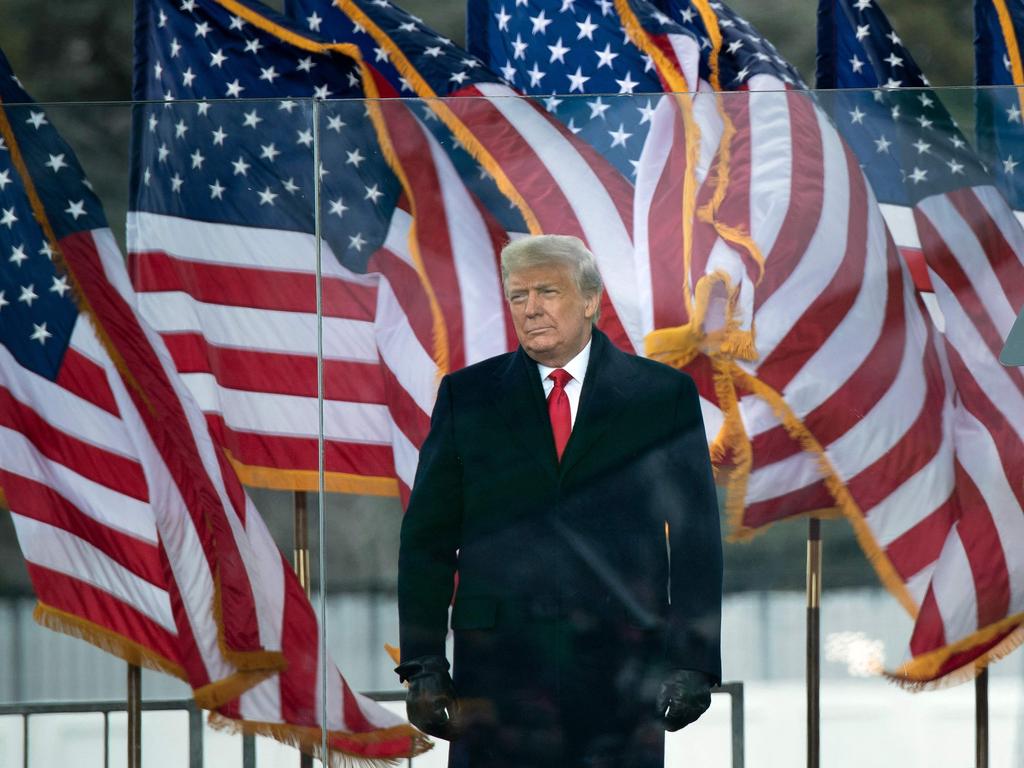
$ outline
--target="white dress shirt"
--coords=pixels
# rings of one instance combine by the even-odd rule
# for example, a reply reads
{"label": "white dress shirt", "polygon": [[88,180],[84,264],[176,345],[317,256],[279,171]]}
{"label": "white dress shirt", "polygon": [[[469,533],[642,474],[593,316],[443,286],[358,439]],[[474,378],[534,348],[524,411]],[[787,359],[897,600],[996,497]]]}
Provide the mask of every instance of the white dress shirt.
{"label": "white dress shirt", "polygon": [[[592,339],[585,346],[577,355],[562,367],[573,377],[565,386],[565,390],[570,406],[571,426],[574,426],[584,378],[588,367]],[[545,400],[549,396],[554,386],[554,382],[548,377],[556,368],[546,366],[538,363],[538,368],[544,390]]]}

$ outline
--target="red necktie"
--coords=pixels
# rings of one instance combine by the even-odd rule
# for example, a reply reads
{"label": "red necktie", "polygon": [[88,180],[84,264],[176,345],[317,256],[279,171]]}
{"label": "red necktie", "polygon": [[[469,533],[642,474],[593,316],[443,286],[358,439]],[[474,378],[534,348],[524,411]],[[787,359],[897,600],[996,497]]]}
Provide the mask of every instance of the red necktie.
{"label": "red necktie", "polygon": [[548,378],[553,381],[554,385],[547,399],[548,412],[551,423],[558,458],[561,459],[572,429],[570,406],[568,397],[565,391],[566,384],[574,378],[565,369],[556,369],[549,374]]}

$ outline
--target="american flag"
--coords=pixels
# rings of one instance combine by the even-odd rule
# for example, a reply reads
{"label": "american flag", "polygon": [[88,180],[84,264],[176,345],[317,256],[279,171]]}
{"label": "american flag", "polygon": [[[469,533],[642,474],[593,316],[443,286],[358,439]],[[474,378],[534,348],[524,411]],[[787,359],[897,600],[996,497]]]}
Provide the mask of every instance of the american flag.
{"label": "american flag", "polygon": [[1024,4],[1017,0],[974,0],[975,28],[975,72],[976,86],[995,86],[976,90],[976,133],[978,149],[1000,190],[1016,211],[1024,210],[1024,116],[1024,108],[1020,88],[1024,83],[1024,69],[1020,49],[1020,34],[1024,27]]}
{"label": "american flag", "polygon": [[39,601],[35,616],[44,625],[85,639],[128,660],[179,676],[192,687],[196,701],[226,726],[260,732],[315,751],[321,740],[322,711],[327,711],[328,744],[353,757],[400,757],[423,749],[422,738],[393,714],[350,691],[336,668],[324,656],[312,607],[206,426],[205,421],[177,374],[162,340],[136,314],[136,297],[101,207],[70,148],[20,86],[0,54],[0,251],[5,257],[0,263],[0,481]]}
{"label": "american flag", "polygon": [[894,674],[913,683],[928,683],[952,674],[970,675],[1020,642],[1024,629],[1024,472],[1024,373],[999,366],[998,354],[1024,300],[1024,231],[955,123],[874,0],[823,0],[820,7],[819,86],[870,89],[833,94],[827,106],[844,136],[855,151],[879,199],[888,206],[887,219],[900,244],[918,247],[944,326],[944,352],[955,393],[952,429],[955,451],[951,472],[929,486],[929,494],[946,496],[936,508],[917,503],[901,517],[914,525],[882,542],[914,601],[916,624],[909,646],[909,661]]}
{"label": "american flag", "polygon": [[[502,306],[496,256],[506,232],[474,195],[431,133],[403,102],[364,102],[363,95],[378,95],[378,79],[356,46],[328,43],[256,4],[152,0],[138,3],[135,98],[163,102],[142,109],[137,117],[133,161],[133,211],[128,220],[133,280],[141,295],[142,311],[164,336],[179,368],[246,482],[278,488],[316,489],[318,480],[317,283],[322,294],[324,464],[327,490],[388,494],[408,493],[440,373],[507,350],[511,333]],[[314,139],[319,136],[322,255],[317,261],[314,194]]]}

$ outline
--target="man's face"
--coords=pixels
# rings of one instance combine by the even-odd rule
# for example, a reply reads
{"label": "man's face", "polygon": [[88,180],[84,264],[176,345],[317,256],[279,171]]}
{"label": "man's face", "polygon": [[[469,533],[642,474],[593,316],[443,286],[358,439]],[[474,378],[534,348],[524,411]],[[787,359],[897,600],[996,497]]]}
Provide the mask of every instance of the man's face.
{"label": "man's face", "polygon": [[526,268],[510,274],[507,281],[507,291],[513,323],[520,343],[531,358],[544,365],[557,368],[570,361],[586,344],[590,338],[593,318],[598,306],[598,296],[583,297],[572,277],[569,267],[560,263]]}

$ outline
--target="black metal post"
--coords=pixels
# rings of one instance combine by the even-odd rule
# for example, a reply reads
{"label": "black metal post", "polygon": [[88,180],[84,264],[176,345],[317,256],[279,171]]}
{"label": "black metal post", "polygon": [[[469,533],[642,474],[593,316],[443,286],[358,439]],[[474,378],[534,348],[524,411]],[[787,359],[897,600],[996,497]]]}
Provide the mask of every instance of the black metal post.
{"label": "black metal post", "polygon": [[142,764],[141,753],[141,669],[138,665],[127,664],[127,768],[141,768]]}
{"label": "black metal post", "polygon": [[[300,583],[304,590],[307,597],[311,595],[310,572],[310,558],[308,529],[307,496],[305,491],[294,491],[294,510],[293,533],[294,558],[293,565]],[[300,768],[312,768],[313,762],[312,756],[303,752],[300,756]]]}
{"label": "black metal post", "polygon": [[988,699],[988,669],[983,669],[975,680],[976,720],[976,768],[988,768],[989,764]]}
{"label": "black metal post", "polygon": [[821,577],[822,572],[820,519],[812,517],[809,521],[807,548],[807,625],[806,636],[807,734],[807,768],[819,768],[820,760],[820,611]]}

